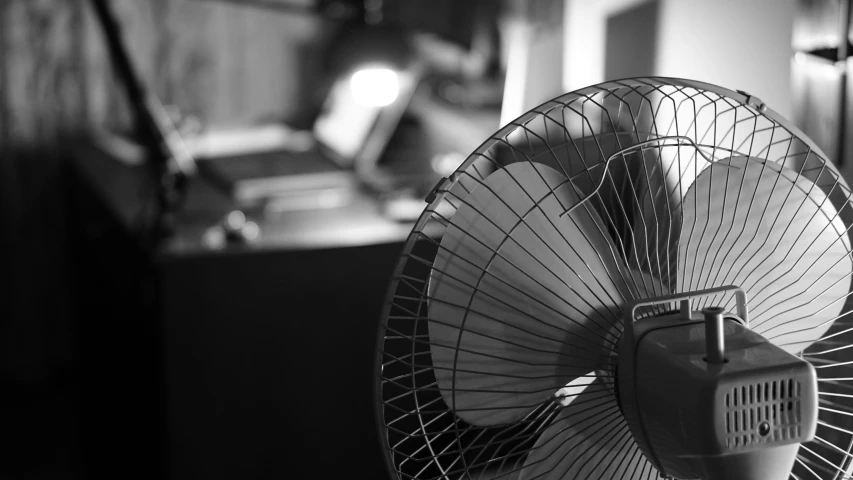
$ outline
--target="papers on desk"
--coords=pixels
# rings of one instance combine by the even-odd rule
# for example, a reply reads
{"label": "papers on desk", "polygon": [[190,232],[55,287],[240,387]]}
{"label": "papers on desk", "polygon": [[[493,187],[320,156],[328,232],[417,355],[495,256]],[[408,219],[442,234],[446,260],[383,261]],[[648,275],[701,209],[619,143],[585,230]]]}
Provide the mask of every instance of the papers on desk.
{"label": "papers on desk", "polygon": [[309,131],[293,129],[282,124],[269,124],[242,128],[224,129],[207,131],[195,136],[188,136],[185,141],[193,156],[198,159],[206,159],[282,150],[294,152],[301,152],[308,151],[315,147],[315,140],[313,134]]}
{"label": "papers on desk", "polygon": [[[226,129],[215,129],[184,137],[184,143],[194,159],[202,161],[223,157],[244,155],[281,150],[293,152],[304,152],[313,149],[316,144],[313,134],[309,131],[293,129],[282,124],[265,125]],[[88,134],[97,147],[120,162],[129,165],[143,165],[146,156],[145,147],[128,136],[119,134],[103,129],[94,129]]]}

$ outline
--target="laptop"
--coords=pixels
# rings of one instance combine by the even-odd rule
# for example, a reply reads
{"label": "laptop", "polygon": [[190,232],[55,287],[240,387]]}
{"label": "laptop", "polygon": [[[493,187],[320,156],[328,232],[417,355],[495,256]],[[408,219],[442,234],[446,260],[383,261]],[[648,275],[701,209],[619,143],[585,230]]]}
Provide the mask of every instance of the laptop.
{"label": "laptop", "polygon": [[287,198],[303,198],[314,194],[330,199],[329,191],[353,190],[358,187],[359,177],[374,170],[410,101],[417,83],[417,75],[413,72],[397,72],[399,92],[396,100],[386,105],[366,104],[354,96],[349,75],[342,76],[335,81],[310,131],[294,131],[283,125],[268,125],[229,131],[211,132],[187,141],[197,161],[200,173],[229,194],[241,208],[263,205],[272,201],[278,205],[287,205]]}

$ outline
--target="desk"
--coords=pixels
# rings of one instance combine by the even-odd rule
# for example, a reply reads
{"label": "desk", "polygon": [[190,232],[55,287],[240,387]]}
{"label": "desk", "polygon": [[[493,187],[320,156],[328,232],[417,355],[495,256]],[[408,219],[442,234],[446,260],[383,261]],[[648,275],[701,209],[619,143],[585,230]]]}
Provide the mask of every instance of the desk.
{"label": "desk", "polygon": [[256,244],[209,250],[200,242],[202,232],[232,208],[228,199],[201,180],[193,184],[174,236],[151,256],[136,249],[128,232],[143,205],[151,183],[142,167],[124,164],[84,142],[73,153],[72,221],[77,331],[82,356],[86,465],[85,476],[189,479],[352,478],[387,478],[373,415],[373,370],[375,336],[385,293],[397,256],[411,227],[383,219],[374,201],[359,194],[349,207],[319,211],[280,213],[276,218],[254,217],[262,229],[261,240]]}

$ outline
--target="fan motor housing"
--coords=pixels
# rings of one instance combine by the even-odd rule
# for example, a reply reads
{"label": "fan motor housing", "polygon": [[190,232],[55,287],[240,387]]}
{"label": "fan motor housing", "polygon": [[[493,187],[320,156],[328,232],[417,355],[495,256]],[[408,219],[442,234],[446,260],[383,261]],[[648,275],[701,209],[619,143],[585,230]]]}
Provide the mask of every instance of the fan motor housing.
{"label": "fan motor housing", "polygon": [[814,437],[817,419],[817,390],[815,370],[809,363],[788,353],[743,325],[736,315],[726,315],[723,321],[725,345],[725,362],[717,364],[707,361],[706,324],[698,312],[691,312],[689,320],[681,313],[643,319],[634,323],[631,335],[623,335],[620,341],[618,387],[623,412],[633,435],[642,450],[663,475],[681,479],[788,479],[800,444]]}

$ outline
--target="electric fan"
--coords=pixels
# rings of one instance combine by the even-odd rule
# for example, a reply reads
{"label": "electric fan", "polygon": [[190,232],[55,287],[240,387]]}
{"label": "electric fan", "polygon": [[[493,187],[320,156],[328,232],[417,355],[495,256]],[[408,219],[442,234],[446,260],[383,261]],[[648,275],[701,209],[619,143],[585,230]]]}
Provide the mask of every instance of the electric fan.
{"label": "electric fan", "polygon": [[694,81],[663,78],[637,78],[601,84],[563,95],[523,115],[490,137],[449,177],[438,183],[406,244],[394,274],[379,332],[376,386],[378,421],[388,466],[396,478],[641,479],[841,479],[853,477],[853,329],[848,320],[853,263],[849,233],[853,220],[849,187],[815,144],[753,96]]}

